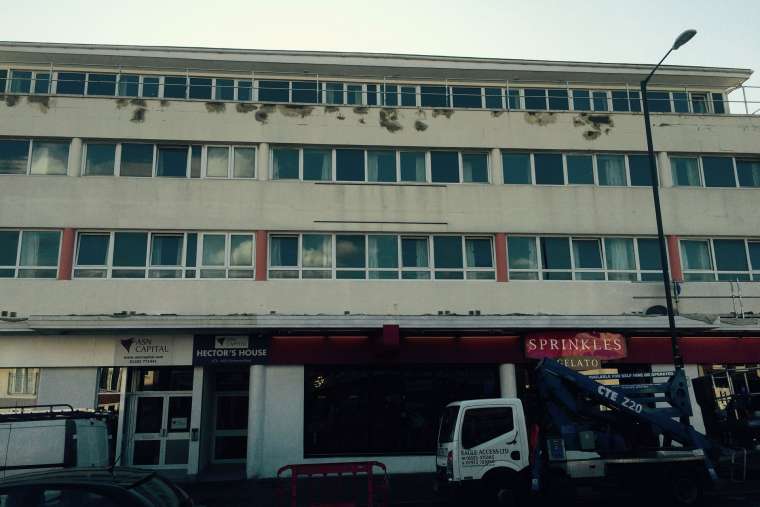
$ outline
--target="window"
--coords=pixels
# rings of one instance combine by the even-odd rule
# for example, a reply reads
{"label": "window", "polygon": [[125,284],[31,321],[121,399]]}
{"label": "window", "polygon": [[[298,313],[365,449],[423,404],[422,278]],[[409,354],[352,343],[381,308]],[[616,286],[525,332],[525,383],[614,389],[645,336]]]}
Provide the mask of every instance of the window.
{"label": "window", "polygon": [[301,235],[289,235],[285,236],[277,235],[270,237],[270,253],[269,257],[270,269],[269,274],[271,278],[297,278],[301,277],[305,279],[324,278],[332,278],[333,257],[332,236],[328,234],[305,234]]}
{"label": "window", "polygon": [[140,78],[136,75],[119,75],[118,79],[117,96],[124,97],[139,97],[139,84]]}
{"label": "window", "polygon": [[230,160],[229,153],[229,147],[225,146],[209,146],[205,149],[207,154],[206,161],[206,176],[214,178],[227,178],[229,174],[229,164]]}
{"label": "window", "polygon": [[56,91],[58,94],[79,95],[84,95],[85,83],[85,73],[65,72],[57,72],[57,78]]}
{"label": "window", "polygon": [[116,93],[116,74],[101,74],[89,73],[88,76],[87,95],[96,96],[114,96]]}
{"label": "window", "polygon": [[457,183],[460,181],[459,176],[459,156],[457,152],[443,151],[433,151],[430,153],[431,159],[431,176],[432,182],[447,183]]}
{"label": "window", "polygon": [[600,186],[626,186],[627,183],[626,178],[625,157],[622,155],[597,155],[597,161],[598,181]]}
{"label": "window", "polygon": [[26,71],[12,70],[11,75],[9,93],[14,94],[26,94],[30,93],[32,82],[32,71]]}
{"label": "window", "polygon": [[628,155],[629,173],[631,186],[652,186],[652,178],[649,159],[649,155]]}
{"label": "window", "polygon": [[[464,238],[457,236],[433,236],[433,253],[436,279],[464,279],[466,274],[466,279],[494,279],[493,264],[493,258],[491,250],[491,238]],[[465,252],[463,254],[463,238]]]}
{"label": "window", "polygon": [[647,91],[647,100],[649,107],[650,112],[671,112],[671,109],[669,92],[657,91]]}
{"label": "window", "polygon": [[188,146],[176,146],[158,145],[157,149],[158,155],[157,161],[156,176],[161,177],[178,177],[182,178],[187,177],[188,165]]}
{"label": "window", "polygon": [[121,143],[120,176],[148,177],[152,176],[154,149],[154,145],[150,144],[130,143]]}
{"label": "window", "polygon": [[151,245],[150,268],[148,274],[149,278],[181,278],[183,274],[182,266],[184,234],[151,234]]}
{"label": "window", "polygon": [[234,152],[232,178],[240,178],[251,179],[255,177],[256,157],[256,152],[255,148],[247,147],[233,147]]}
{"label": "window", "polygon": [[110,233],[80,233],[78,240],[74,276],[77,278],[106,278],[110,240]]}
{"label": "window", "polygon": [[360,84],[346,84],[346,105],[360,105],[364,103],[363,98],[363,86]]}
{"label": "window", "polygon": [[60,240],[60,231],[18,231],[0,230],[0,278],[56,278],[58,273],[58,263]]}
{"label": "window", "polygon": [[696,157],[671,157],[670,162],[671,162],[673,177],[673,184],[676,186],[700,186],[701,184],[698,160]]}
{"label": "window", "polygon": [[37,391],[37,387],[39,374],[39,369],[35,368],[14,368],[9,370],[7,394],[10,395],[35,395]]}
{"label": "window", "polygon": [[201,252],[200,278],[245,278],[250,279],[254,277],[254,238],[252,234],[224,233],[205,233],[201,235]]}
{"label": "window", "polygon": [[681,255],[685,281],[739,281],[760,280],[760,276],[756,273],[760,268],[760,243],[741,239],[689,239],[681,241]]}
{"label": "window", "polygon": [[65,141],[48,141],[34,140],[32,144],[32,152],[30,170],[31,174],[59,175],[63,175],[67,174],[67,170],[69,149],[69,142]]}
{"label": "window", "polygon": [[482,108],[481,88],[473,87],[452,87],[452,99],[453,107],[460,108]]}
{"label": "window", "polygon": [[336,181],[365,181],[365,169],[364,150],[354,149],[336,149]]}
{"label": "window", "polygon": [[292,103],[307,103],[312,104],[320,102],[320,94],[318,88],[318,83],[315,81],[291,81],[292,91]]}
{"label": "window", "polygon": [[504,109],[502,94],[503,95],[501,88],[484,88],[485,96],[485,107],[488,109]]}
{"label": "window", "polygon": [[0,94],[5,94],[6,90],[8,71],[3,69],[0,69]]}
{"label": "window", "polygon": [[356,235],[338,234],[335,239],[336,265],[336,278],[341,279],[364,279],[366,276],[365,267],[366,269],[365,236],[361,235]]}
{"label": "window", "polygon": [[506,184],[532,184],[531,165],[531,155],[528,153],[513,153],[502,151],[502,161],[503,179]]}
{"label": "window", "polygon": [[605,112],[609,110],[607,92],[605,91],[593,91],[592,95],[594,111],[601,112]]}
{"label": "window", "polygon": [[164,87],[163,98],[172,98],[183,99],[187,98],[187,77],[176,77],[168,76],[164,78]]}
{"label": "window", "polygon": [[594,183],[593,156],[589,155],[569,154],[566,157],[568,184],[588,184],[593,185]]}
{"label": "window", "polygon": [[714,278],[712,257],[710,251],[709,241],[705,240],[681,240],[681,250],[685,281],[713,281],[715,277]]}
{"label": "window", "polygon": [[280,81],[264,80],[262,81],[258,81],[258,99],[262,102],[289,102],[289,81]]}
{"label": "window", "polygon": [[367,246],[369,277],[371,279],[398,279],[398,269],[399,265],[398,258],[399,254],[398,247],[398,237],[394,235],[367,235]]}
{"label": "window", "polygon": [[113,176],[116,157],[116,144],[108,143],[87,143],[85,149],[85,160],[83,173],[86,175],[104,175]]}
{"label": "window", "polygon": [[400,367],[306,366],[304,381],[304,451],[306,457],[400,454],[431,455],[435,447],[439,416],[446,405],[454,400],[499,397],[498,370],[492,366],[474,366],[460,367],[446,366]]}
{"label": "window", "polygon": [[521,108],[520,97],[520,89],[507,89],[506,91],[507,103],[508,109],[512,109],[512,110]]}
{"label": "window", "polygon": [[303,179],[306,181],[328,181],[332,179],[332,152],[328,149],[312,149],[306,148],[302,150],[303,158]]}
{"label": "window", "polygon": [[367,152],[367,169],[368,181],[381,182],[393,182],[397,180],[396,169],[396,152],[391,150],[371,150]]}
{"label": "window", "polygon": [[400,97],[401,101],[400,105],[406,107],[417,107],[417,95],[416,86],[400,86]]}
{"label": "window", "polygon": [[237,100],[242,101],[251,101],[253,97],[252,91],[253,89],[253,82],[249,80],[238,80],[237,95]]}
{"label": "window", "polygon": [[380,85],[382,101],[383,105],[391,107],[396,107],[398,104],[398,87],[395,85],[388,85],[384,84]]}
{"label": "window", "polygon": [[401,242],[402,266],[402,271],[401,275],[403,279],[431,279],[428,238],[402,237]]}
{"label": "window", "polygon": [[568,90],[564,89],[548,89],[549,110],[560,110],[564,111],[569,110]]}
{"label": "window", "polygon": [[212,79],[210,78],[191,77],[189,80],[189,98],[192,99],[211,100],[212,96]]}
{"label": "window", "polygon": [[[427,180],[426,171],[426,157],[425,152],[417,151],[402,151],[400,154],[400,174],[402,182],[424,182]],[[760,182],[760,171],[758,171],[759,180]],[[758,169],[760,169],[760,163],[758,163]]]}
{"label": "window", "polygon": [[626,281],[656,281],[661,279],[661,270],[659,260],[659,247],[656,239],[607,237],[603,238],[581,237],[562,237],[508,236],[507,242],[509,277],[513,280],[595,280]]}
{"label": "window", "polygon": [[488,183],[489,179],[488,162],[488,155],[484,153],[462,153],[462,180],[466,183]]}
{"label": "window", "polygon": [[720,156],[710,156],[694,157],[679,156],[670,158],[673,175],[674,186],[697,186],[730,188],[737,186],[737,177],[740,186],[749,186],[753,180],[752,165],[730,157]]}
{"label": "window", "polygon": [[279,147],[272,149],[273,179],[299,179],[299,149],[293,148],[283,148]]}
{"label": "window", "polygon": [[269,239],[269,261],[270,267],[269,274],[269,278],[299,278],[299,236],[271,236]]}
{"label": "window", "polygon": [[561,154],[547,153],[534,153],[535,177],[535,183],[541,185],[562,185],[565,183],[563,169],[563,158]]}
{"label": "window", "polygon": [[591,101],[590,94],[589,90],[581,90],[575,89],[572,90],[573,100],[573,110],[578,111],[591,111]]}
{"label": "window", "polygon": [[155,77],[143,76],[142,79],[142,96],[148,98],[155,98],[159,97],[160,77]]}
{"label": "window", "polygon": [[708,112],[708,94],[704,93],[691,93],[691,101],[692,113],[703,114]]}
{"label": "window", "polygon": [[422,107],[444,108],[448,107],[448,97],[447,88],[444,86],[420,86],[421,102]]}
{"label": "window", "polygon": [[726,112],[724,101],[723,93],[711,93],[713,110],[717,114],[725,114]]}
{"label": "window", "polygon": [[685,92],[672,92],[673,110],[677,113],[689,113],[689,98],[688,93],[684,91]]}
{"label": "window", "polygon": [[703,156],[701,158],[704,177],[704,183],[706,187],[736,187],[736,180],[734,170],[733,158],[729,157],[723,157]]}
{"label": "window", "polygon": [[29,153],[31,144],[29,140],[14,140],[0,139],[0,174],[26,174],[27,170]]}
{"label": "window", "polygon": [[372,84],[366,84],[366,105],[378,105],[378,96],[377,89],[378,85]]}
{"label": "window", "polygon": [[536,89],[526,88],[523,90],[525,105],[525,109],[530,110],[547,110],[546,94],[547,96],[546,89]]}
{"label": "window", "polygon": [[329,82],[325,84],[325,101],[327,104],[342,105],[344,101],[343,98],[344,93],[343,90],[343,83],[335,83]]}
{"label": "window", "polygon": [[[760,187],[760,160],[748,160],[736,159],[736,163],[739,186],[744,187]],[[2,173],[1,168],[0,173]]]}
{"label": "window", "polygon": [[482,408],[472,408],[465,411],[462,426],[462,448],[469,449],[478,446],[494,439],[505,435],[514,429],[514,421],[511,407],[486,407]]}
{"label": "window", "polygon": [[113,268],[111,276],[114,278],[144,278],[147,254],[148,238],[148,233],[136,232],[115,232],[114,237],[113,262],[112,261]]}

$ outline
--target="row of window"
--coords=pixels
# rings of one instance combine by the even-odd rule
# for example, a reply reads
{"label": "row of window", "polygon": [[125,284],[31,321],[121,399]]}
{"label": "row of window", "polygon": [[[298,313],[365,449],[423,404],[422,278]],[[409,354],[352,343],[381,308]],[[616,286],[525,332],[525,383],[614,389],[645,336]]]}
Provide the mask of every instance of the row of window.
{"label": "row of window", "polygon": [[[271,233],[269,237],[269,279],[450,279],[495,279],[495,257],[492,236],[451,235],[328,233]],[[159,232],[113,231],[109,232],[80,232],[77,239],[74,266],[74,278],[212,278],[253,279],[255,268],[255,235],[251,232]],[[657,239],[642,237],[611,237],[508,235],[507,243],[509,277],[513,280],[597,280],[646,282],[661,280],[661,266]],[[760,240],[687,238],[679,242],[685,281],[760,281]],[[0,235],[0,278],[56,278],[61,236],[60,231],[32,230],[1,230]]]}
{"label": "row of window", "polygon": [[[432,183],[488,183],[491,179],[488,151],[470,151],[406,149],[381,149],[275,146],[271,150],[271,175],[272,179],[314,181]],[[256,147],[249,145],[203,145],[126,142],[86,142],[84,148],[81,174],[136,177],[231,178],[251,179],[256,177]],[[536,152],[501,150],[503,179],[506,184],[627,186],[651,186],[651,175],[648,156],[644,154]],[[760,187],[760,160],[726,156],[674,156],[670,157],[674,186],[738,187]],[[70,142],[61,140],[31,139],[0,139],[0,174],[66,174]]]}
{"label": "row of window", "polygon": [[[493,109],[619,112],[640,112],[642,108],[640,91],[626,89],[610,90],[563,88],[453,86],[440,85],[348,83],[344,82],[309,80],[263,80],[182,76],[170,76],[58,71],[49,71],[13,70],[0,70],[0,93],[23,94],[47,94],[233,101],[397,107],[470,108]],[[726,114],[725,100],[722,92],[672,91],[649,91],[647,96],[652,112],[705,113]]]}

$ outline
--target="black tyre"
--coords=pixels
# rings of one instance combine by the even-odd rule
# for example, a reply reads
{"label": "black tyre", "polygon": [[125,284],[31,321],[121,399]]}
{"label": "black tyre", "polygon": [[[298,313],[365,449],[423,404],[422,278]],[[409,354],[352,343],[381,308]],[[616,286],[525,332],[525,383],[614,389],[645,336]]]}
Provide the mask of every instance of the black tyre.
{"label": "black tyre", "polygon": [[695,506],[701,503],[703,496],[702,488],[697,473],[677,472],[672,475],[670,479],[670,491],[672,500],[676,505],[683,506]]}

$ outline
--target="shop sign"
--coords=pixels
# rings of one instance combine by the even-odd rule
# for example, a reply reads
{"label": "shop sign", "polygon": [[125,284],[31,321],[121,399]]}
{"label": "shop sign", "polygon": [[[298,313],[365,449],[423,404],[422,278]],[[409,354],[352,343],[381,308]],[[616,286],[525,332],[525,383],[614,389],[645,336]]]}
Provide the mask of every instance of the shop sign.
{"label": "shop sign", "polygon": [[174,337],[170,336],[130,336],[126,337],[119,337],[115,346],[115,357],[114,364],[117,366],[134,366],[167,365],[173,364],[174,341]]}
{"label": "shop sign", "polygon": [[558,357],[557,361],[568,368],[578,371],[593,370],[602,368],[601,360],[599,358],[591,357]]}
{"label": "shop sign", "polygon": [[234,364],[263,364],[268,362],[270,339],[265,337],[258,337],[234,335],[230,336],[198,336],[194,337],[193,356],[193,365]]}
{"label": "shop sign", "polygon": [[559,332],[533,333],[526,335],[524,344],[526,357],[534,359],[551,358],[555,359],[566,358],[592,358],[600,361],[620,359],[627,357],[627,349],[625,337],[619,333],[601,332]]}

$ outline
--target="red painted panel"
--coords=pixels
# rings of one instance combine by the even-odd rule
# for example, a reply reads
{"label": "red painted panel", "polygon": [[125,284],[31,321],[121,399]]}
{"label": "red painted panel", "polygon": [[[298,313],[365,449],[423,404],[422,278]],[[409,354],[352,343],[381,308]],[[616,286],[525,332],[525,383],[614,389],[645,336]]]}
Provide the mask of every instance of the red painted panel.
{"label": "red painted panel", "polygon": [[495,233],[495,252],[496,274],[496,282],[507,282],[508,280],[507,260],[506,239],[506,233]]}
{"label": "red painted panel", "polygon": [[72,276],[72,270],[74,253],[75,233],[74,229],[70,228],[65,228],[63,230],[60,254],[59,259],[58,276],[58,280],[71,280]]}
{"label": "red painted panel", "polygon": [[255,281],[267,281],[267,256],[268,252],[267,237],[267,231],[256,231],[256,244],[255,267]]}

